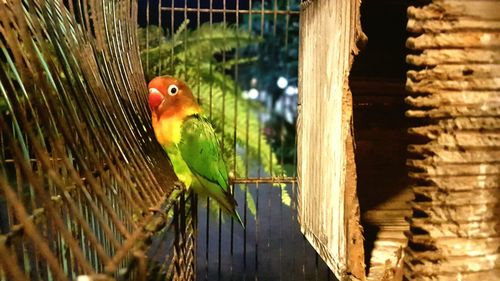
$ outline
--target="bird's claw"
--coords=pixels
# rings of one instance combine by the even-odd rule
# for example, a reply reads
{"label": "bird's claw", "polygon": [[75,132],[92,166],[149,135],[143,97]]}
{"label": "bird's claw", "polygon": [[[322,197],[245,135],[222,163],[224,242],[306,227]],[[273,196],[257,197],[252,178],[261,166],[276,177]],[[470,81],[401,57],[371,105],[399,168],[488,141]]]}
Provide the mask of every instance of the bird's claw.
{"label": "bird's claw", "polygon": [[173,183],[174,189],[181,190],[182,190],[184,186],[182,182],[178,181],[176,181]]}

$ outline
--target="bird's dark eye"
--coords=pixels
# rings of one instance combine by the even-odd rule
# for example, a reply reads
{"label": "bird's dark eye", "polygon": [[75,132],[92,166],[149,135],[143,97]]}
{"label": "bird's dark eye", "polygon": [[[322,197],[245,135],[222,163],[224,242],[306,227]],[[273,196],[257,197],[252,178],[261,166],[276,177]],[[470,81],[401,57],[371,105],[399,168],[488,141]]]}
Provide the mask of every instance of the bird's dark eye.
{"label": "bird's dark eye", "polygon": [[171,85],[167,88],[169,89],[167,90],[169,95],[173,96],[177,94],[178,92],[178,87],[175,85]]}

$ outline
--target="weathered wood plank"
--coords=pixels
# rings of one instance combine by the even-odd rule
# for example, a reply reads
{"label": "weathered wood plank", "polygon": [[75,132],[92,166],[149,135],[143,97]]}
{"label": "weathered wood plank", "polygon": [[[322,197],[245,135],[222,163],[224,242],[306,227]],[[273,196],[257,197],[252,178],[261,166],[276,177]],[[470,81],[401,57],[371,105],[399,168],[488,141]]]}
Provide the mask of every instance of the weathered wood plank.
{"label": "weathered wood plank", "polygon": [[455,32],[453,33],[440,33],[436,34],[432,33],[428,34],[423,34],[417,37],[407,38],[406,46],[411,49],[418,50],[437,47],[444,48],[456,47],[465,48],[479,48],[492,46],[497,48],[500,47],[500,34],[496,32]]}
{"label": "weathered wood plank", "polygon": [[476,106],[476,107],[464,105],[462,106],[457,105],[451,106],[445,105],[439,106],[439,108],[428,110],[409,110],[405,113],[408,117],[423,118],[429,117],[430,118],[441,118],[464,117],[468,117],[475,118],[494,116],[500,116],[500,105],[493,103],[485,103],[480,106]]}
{"label": "weathered wood plank", "polygon": [[463,222],[459,224],[452,222],[437,222],[427,218],[411,218],[409,220],[412,226],[421,230],[426,230],[422,232],[427,234],[436,239],[451,237],[460,237],[479,238],[496,237],[500,237],[500,223],[495,218],[487,221],[483,220],[479,221]]}
{"label": "weathered wood plank", "polygon": [[500,30],[500,21],[486,20],[476,20],[464,18],[460,18],[456,19],[445,20],[441,19],[433,19],[423,20],[409,19],[407,25],[407,30],[413,32],[420,33],[425,32],[429,32],[436,33],[450,31],[465,31],[473,29],[485,30],[489,31],[494,30]]}
{"label": "weathered wood plank", "polygon": [[409,280],[418,281],[433,281],[437,280],[442,281],[455,281],[460,280],[464,281],[487,280],[497,280],[500,275],[500,269],[495,269],[490,271],[468,272],[463,273],[461,272],[455,272],[447,274],[435,274],[431,276],[416,276],[409,274],[404,276]]}
{"label": "weathered wood plank", "polygon": [[[421,261],[415,265],[407,263],[405,264],[412,269],[412,273],[427,276],[431,276],[441,274],[443,273],[448,274],[463,272],[472,272],[483,271],[492,269],[496,269],[500,267],[500,254],[491,254],[480,256],[475,256],[471,257],[467,256],[455,256],[452,258],[446,260],[442,260],[438,263],[434,260],[430,260],[428,256],[419,252],[415,252],[407,248],[404,253],[410,258]],[[489,279],[493,281],[498,279]],[[437,258],[437,256],[433,258]]]}
{"label": "weathered wood plank", "polygon": [[[433,90],[427,95],[420,95],[416,97],[411,96],[406,98],[405,101],[413,107],[436,107],[443,104],[468,105],[472,105],[492,103],[498,102],[500,94],[500,91],[455,91],[439,90],[441,91]],[[481,119],[476,118],[474,119],[467,119],[463,118],[459,119],[465,126],[471,127],[472,123],[471,121],[474,120],[474,123],[480,123],[486,126],[499,126],[493,124],[499,124],[500,120],[490,117],[486,117]],[[446,122],[455,122],[458,120],[447,120]]]}
{"label": "weathered wood plank", "polygon": [[410,79],[407,80],[406,88],[410,91],[420,93],[427,93],[432,91],[441,90],[456,90],[475,91],[480,90],[491,91],[500,90],[500,78],[496,77],[488,78],[480,78],[464,80],[436,80],[429,77],[420,81],[416,82]]}
{"label": "weathered wood plank", "polygon": [[487,78],[500,77],[500,64],[460,64],[456,65],[439,65],[435,67],[418,71],[414,70],[407,71],[407,76],[414,81],[421,81],[426,79],[449,80],[471,80],[476,79]]}
{"label": "weathered wood plank", "polygon": [[500,188],[492,189],[476,189],[468,190],[460,192],[451,192],[447,190],[437,190],[432,187],[423,187],[420,186],[416,187],[412,187],[416,195],[431,201],[435,204],[461,205],[472,204],[476,204],[480,203],[491,204],[500,203]]}
{"label": "weathered wood plank", "polygon": [[483,0],[475,1],[440,0],[438,0],[426,6],[422,7],[408,7],[407,14],[410,19],[448,19],[467,18],[477,20],[500,20],[500,13],[497,12],[500,10],[500,2],[496,1]]}
{"label": "weathered wood plank", "polygon": [[423,174],[413,174],[409,176],[411,176],[417,179],[425,179],[429,186],[432,186],[450,190],[458,191],[462,190],[475,189],[481,189],[500,188],[500,175],[465,175],[450,177],[435,176]]}
{"label": "weathered wood plank", "polygon": [[359,20],[359,1],[339,1],[317,0],[302,6],[301,15],[299,63],[299,100],[298,141],[299,218],[302,232],[339,279],[365,280],[364,265],[363,241],[359,223],[359,207],[357,202],[353,145],[351,131],[352,101],[347,82],[353,54],[357,52],[356,43],[361,34]]}
{"label": "weathered wood plank", "polygon": [[432,153],[427,150],[414,150],[412,151],[423,155],[430,154],[430,156],[426,159],[432,159],[432,162],[438,164],[456,164],[479,163],[490,163],[492,164],[497,163],[500,158],[500,150],[471,150],[463,152],[459,150],[451,150],[445,147],[432,148]]}
{"label": "weathered wood plank", "polygon": [[460,64],[483,63],[493,64],[496,63],[500,63],[500,50],[490,49],[442,49],[425,49],[420,55],[409,54],[406,58],[407,63],[419,66],[435,66],[441,64]]}

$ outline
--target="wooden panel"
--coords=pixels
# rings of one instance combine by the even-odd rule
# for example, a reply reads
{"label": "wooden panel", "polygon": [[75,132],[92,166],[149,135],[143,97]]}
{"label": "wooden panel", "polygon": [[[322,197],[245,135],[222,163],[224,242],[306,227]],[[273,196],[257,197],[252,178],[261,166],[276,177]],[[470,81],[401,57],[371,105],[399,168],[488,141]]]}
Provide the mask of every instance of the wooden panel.
{"label": "wooden panel", "polygon": [[364,36],[360,30],[359,19],[359,1],[339,1],[317,0],[303,4],[301,14],[299,68],[299,90],[298,152],[299,204],[299,219],[303,233],[339,279],[364,280],[364,258],[361,232],[359,225],[359,206],[357,201],[351,121],[352,113],[352,99],[347,82],[353,56],[357,52],[356,41]]}

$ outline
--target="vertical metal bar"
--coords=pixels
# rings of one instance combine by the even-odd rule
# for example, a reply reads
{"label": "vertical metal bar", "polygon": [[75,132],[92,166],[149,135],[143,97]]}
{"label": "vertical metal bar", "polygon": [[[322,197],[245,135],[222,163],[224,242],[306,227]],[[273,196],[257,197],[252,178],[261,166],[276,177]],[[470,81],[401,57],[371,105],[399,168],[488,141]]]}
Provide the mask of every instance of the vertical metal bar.
{"label": "vertical metal bar", "polygon": [[[184,33],[184,68],[183,79],[186,80],[187,78],[188,73],[187,72],[187,51],[186,53],[187,47],[187,39],[188,34],[187,30],[189,27],[188,25],[183,33]],[[187,0],[184,0],[184,23],[187,19],[188,21],[187,12]]]}
{"label": "vertical metal bar", "polygon": [[[239,71],[238,65],[239,55],[239,40],[235,51],[235,57],[236,63],[234,67],[234,79],[235,83],[234,92],[234,108],[233,125],[234,129],[233,134],[233,175],[237,175],[237,134],[238,122],[237,124],[238,116],[238,102],[240,98],[238,93]],[[230,235],[230,248],[231,262],[230,269],[231,281],[233,278],[233,272],[234,260],[233,256],[234,250],[234,221],[231,216]],[[236,1],[236,14],[235,19],[236,23],[236,27],[239,31],[240,28],[239,23],[239,2],[241,1]],[[236,191],[234,182],[231,186],[231,192],[234,197],[236,192]]]}
{"label": "vertical metal bar", "polygon": [[[222,129],[221,136],[221,148],[224,153],[225,147],[225,142],[226,110],[226,77],[225,73],[222,77],[222,118],[221,125]],[[218,274],[220,279],[221,273],[221,259],[222,257],[221,252],[222,244],[221,246],[222,236],[222,210],[219,206],[218,217],[219,217],[218,222],[219,226],[218,227],[218,239],[219,243],[218,248]],[[226,0],[223,0],[223,34],[222,39],[223,45],[226,45],[226,39],[225,35],[227,22],[226,21]],[[224,69],[226,65],[226,52],[224,47],[222,50],[222,68]]]}
{"label": "vertical metal bar", "polygon": [[[247,202],[249,194],[248,195],[249,189],[248,184],[244,184],[244,219],[243,217],[245,227],[244,231],[243,240],[243,271],[246,273],[247,269],[247,225],[248,213],[247,215],[248,204]],[[247,98],[246,107],[246,113],[245,148],[246,146],[245,155],[245,177],[249,177],[249,128],[250,102]],[[252,8],[252,0],[248,0],[248,4],[249,8],[248,9],[249,13],[248,20],[248,30],[250,34],[252,31],[252,15],[253,17]],[[246,274],[244,275],[244,280],[246,280]]]}
{"label": "vertical metal bar", "polygon": [[[206,250],[206,273],[205,280],[208,280],[209,266],[209,233],[210,229],[209,227],[210,223],[209,222],[210,204],[210,200],[207,196],[207,215],[206,222],[207,220],[206,229],[206,237],[207,241]],[[209,117],[212,121],[213,99],[213,82],[210,78],[209,85]],[[210,12],[209,13],[209,26],[211,30],[213,27],[213,0],[210,0],[209,7]],[[213,70],[212,59],[209,62],[209,75],[212,76]],[[212,35],[210,32],[209,39],[210,40],[212,39]],[[209,53],[212,54],[212,49]],[[209,47],[212,48],[212,46]]]}
{"label": "vertical metal bar", "polygon": [[[175,30],[175,4],[175,0],[171,0],[171,9],[170,14],[171,12],[170,21],[170,37],[172,41],[172,46],[176,46],[176,36],[174,36],[176,31]],[[175,64],[174,66],[175,61],[174,56],[175,58],[175,48],[172,47],[171,49],[170,56],[171,54],[170,61],[170,72],[173,76],[174,75],[176,74],[175,69]],[[161,0],[158,1],[161,3]]]}
{"label": "vertical metal bar", "polygon": [[[162,32],[161,33],[162,35],[165,34],[166,30],[164,30],[161,21],[161,14],[162,10],[161,1],[163,0],[158,0],[158,26]],[[162,72],[163,63],[160,63],[158,70],[157,75],[160,75]],[[162,49],[161,47],[160,50],[158,52],[159,56],[162,57],[163,57],[162,52],[163,54]],[[161,46],[161,43],[160,44],[159,46]],[[159,41],[161,42],[161,40]]]}
{"label": "vertical metal bar", "polygon": [[[212,78],[209,82],[209,115],[211,121],[212,119],[213,99],[213,83]],[[209,9],[210,10],[209,17],[209,26],[211,30],[213,27],[213,0],[210,0],[210,4]],[[211,77],[213,73],[213,69],[212,60],[210,60],[209,63],[209,73],[210,77]],[[209,40],[213,39],[212,38],[212,36],[210,32]],[[212,48],[212,46],[209,47]],[[212,52],[213,51],[209,52],[212,53]]]}
{"label": "vertical metal bar", "polygon": [[[146,40],[146,50],[149,51],[149,28],[150,24],[149,7],[149,0],[146,0]],[[146,52],[146,73],[149,73],[150,69],[149,64],[149,52]]]}
{"label": "vertical metal bar", "polygon": [[[257,182],[255,186],[256,188],[256,211],[255,218],[256,216],[255,229],[255,275],[255,280],[257,281],[259,276],[259,258],[258,260],[259,254],[258,250],[259,248],[259,232],[260,228],[259,211],[259,183]],[[263,136],[259,135],[258,142],[258,165],[257,177],[260,178],[262,173],[261,169],[262,161],[262,137]],[[264,37],[264,22],[265,12],[264,14],[265,6],[265,1],[261,0],[260,19],[260,36]],[[262,132],[261,110],[259,108],[258,132]],[[259,86],[258,96],[258,100],[261,101],[261,87]],[[262,81],[258,81],[258,85],[260,85]]]}
{"label": "vertical metal bar", "polygon": [[206,233],[205,240],[206,238],[205,257],[205,280],[208,280],[209,266],[209,244],[210,246],[209,239],[210,237],[209,232],[210,228],[209,227],[210,221],[209,217],[210,219],[209,211],[210,213],[210,200],[207,196],[206,201],[207,206],[206,209],[207,209],[206,216]]}
{"label": "vertical metal bar", "polygon": [[[200,103],[201,83],[201,77],[200,73],[201,67],[200,69],[201,59],[201,54],[198,50],[197,59],[197,99],[198,103]],[[198,30],[199,30],[201,25],[200,20],[200,16],[201,12],[200,11],[201,7],[200,0],[197,1],[197,6],[196,15],[197,21],[196,25]],[[196,34],[198,34],[197,41],[200,38],[199,33]]]}
{"label": "vertical metal bar", "polygon": [[273,35],[276,35],[277,23],[278,7],[277,0],[274,0],[274,5],[273,14],[274,18],[273,19],[274,23],[273,30]]}
{"label": "vertical metal bar", "polygon": [[191,209],[192,220],[191,227],[193,232],[192,235],[191,239],[193,244],[192,249],[192,253],[193,257],[191,265],[193,271],[194,277],[193,275],[193,280],[197,280],[196,276],[197,272],[197,246],[196,248],[198,231],[197,229],[198,221],[198,195],[192,191],[191,192],[191,205],[192,211]]}
{"label": "vertical metal bar", "polygon": [[222,249],[222,211],[220,207],[218,209],[218,252],[217,267],[218,277],[220,280],[221,276],[221,269]]}

